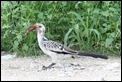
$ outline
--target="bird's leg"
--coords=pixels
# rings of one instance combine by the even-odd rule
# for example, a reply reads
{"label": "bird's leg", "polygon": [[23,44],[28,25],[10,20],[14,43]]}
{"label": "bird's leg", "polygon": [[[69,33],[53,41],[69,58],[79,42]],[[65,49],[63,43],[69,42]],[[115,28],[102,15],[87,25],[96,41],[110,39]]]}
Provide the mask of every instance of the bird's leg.
{"label": "bird's leg", "polygon": [[50,65],[46,67],[47,66],[43,66],[42,69],[44,70],[49,69],[54,65],[57,63],[51,63]]}
{"label": "bird's leg", "polygon": [[51,60],[52,58],[52,63],[48,66],[47,67],[45,66],[42,67],[43,70],[48,69],[49,69],[54,65],[57,63],[57,54],[52,53],[51,55],[50,53]]}

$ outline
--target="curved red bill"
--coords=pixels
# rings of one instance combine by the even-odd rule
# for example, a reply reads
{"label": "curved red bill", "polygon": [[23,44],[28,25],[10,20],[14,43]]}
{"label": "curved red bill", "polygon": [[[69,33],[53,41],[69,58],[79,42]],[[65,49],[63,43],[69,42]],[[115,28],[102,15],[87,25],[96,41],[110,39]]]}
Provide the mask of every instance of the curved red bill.
{"label": "curved red bill", "polygon": [[32,25],[28,27],[25,31],[25,35],[27,35],[27,33],[28,33],[32,30],[36,28],[37,28],[36,24],[32,24]]}

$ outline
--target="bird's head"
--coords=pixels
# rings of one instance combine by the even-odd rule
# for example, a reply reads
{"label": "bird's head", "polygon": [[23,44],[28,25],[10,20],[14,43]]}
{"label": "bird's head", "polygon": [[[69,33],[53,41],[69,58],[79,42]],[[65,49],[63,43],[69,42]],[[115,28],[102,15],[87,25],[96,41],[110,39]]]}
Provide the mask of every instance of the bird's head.
{"label": "bird's head", "polygon": [[45,26],[41,23],[36,23],[31,25],[26,29],[25,34],[25,35],[31,31],[32,30],[36,29],[38,31],[36,32],[43,33],[45,32]]}

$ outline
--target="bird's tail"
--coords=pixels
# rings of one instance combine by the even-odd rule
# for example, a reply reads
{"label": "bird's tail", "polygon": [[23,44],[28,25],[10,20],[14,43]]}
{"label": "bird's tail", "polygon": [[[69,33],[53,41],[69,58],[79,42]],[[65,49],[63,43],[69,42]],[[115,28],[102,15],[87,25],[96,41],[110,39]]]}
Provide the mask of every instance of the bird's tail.
{"label": "bird's tail", "polygon": [[99,55],[90,53],[78,52],[78,54],[76,55],[82,56],[86,56],[90,57],[99,58],[108,59],[108,56],[104,55]]}

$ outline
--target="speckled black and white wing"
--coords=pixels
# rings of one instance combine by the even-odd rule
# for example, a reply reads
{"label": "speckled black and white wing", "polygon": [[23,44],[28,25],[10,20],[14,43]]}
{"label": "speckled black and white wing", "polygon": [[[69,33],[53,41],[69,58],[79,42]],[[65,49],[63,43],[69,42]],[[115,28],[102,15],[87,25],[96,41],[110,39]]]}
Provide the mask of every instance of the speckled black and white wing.
{"label": "speckled black and white wing", "polygon": [[68,48],[60,43],[54,41],[48,40],[42,42],[42,47],[46,49],[47,50],[60,54],[70,54],[77,53],[77,51],[72,50]]}

